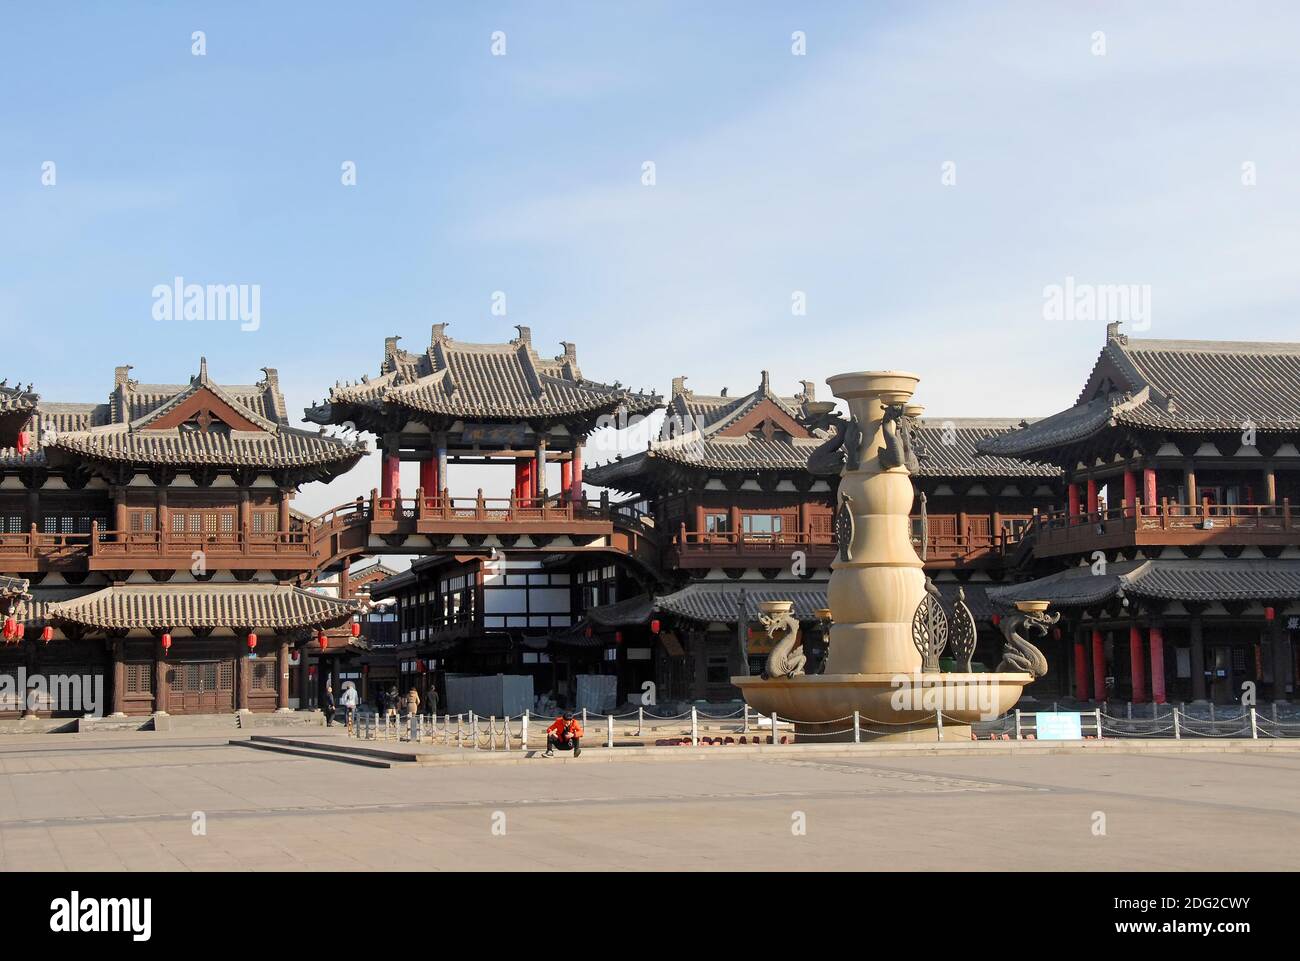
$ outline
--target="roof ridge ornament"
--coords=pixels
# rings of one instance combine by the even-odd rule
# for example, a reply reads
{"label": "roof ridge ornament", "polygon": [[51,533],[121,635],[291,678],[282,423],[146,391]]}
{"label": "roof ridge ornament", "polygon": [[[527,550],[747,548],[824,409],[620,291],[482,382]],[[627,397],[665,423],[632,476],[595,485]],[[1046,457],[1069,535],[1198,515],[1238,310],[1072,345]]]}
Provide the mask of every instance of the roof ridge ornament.
{"label": "roof ridge ornament", "polygon": [[200,365],[197,383],[202,386],[209,386],[209,379],[207,363],[205,355],[200,357]]}
{"label": "roof ridge ornament", "polygon": [[1115,344],[1121,346],[1127,345],[1129,340],[1128,336],[1120,332],[1121,321],[1114,321],[1107,324],[1106,329],[1107,345]]}
{"label": "roof ridge ornament", "polygon": [[436,344],[442,343],[450,339],[446,334],[446,329],[449,325],[447,322],[433,324],[431,330],[431,347]]}

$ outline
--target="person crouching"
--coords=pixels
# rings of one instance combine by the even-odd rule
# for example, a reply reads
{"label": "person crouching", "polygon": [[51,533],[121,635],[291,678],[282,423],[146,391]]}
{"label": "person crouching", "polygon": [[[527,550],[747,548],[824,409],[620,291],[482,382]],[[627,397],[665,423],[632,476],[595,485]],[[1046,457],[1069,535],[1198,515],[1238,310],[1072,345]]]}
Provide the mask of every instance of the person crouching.
{"label": "person crouching", "polygon": [[575,758],[581,755],[580,740],[584,733],[583,728],[571,712],[565,712],[562,716],[556,719],[547,729],[547,749],[544,756],[553,758],[555,749],[564,750],[572,750]]}

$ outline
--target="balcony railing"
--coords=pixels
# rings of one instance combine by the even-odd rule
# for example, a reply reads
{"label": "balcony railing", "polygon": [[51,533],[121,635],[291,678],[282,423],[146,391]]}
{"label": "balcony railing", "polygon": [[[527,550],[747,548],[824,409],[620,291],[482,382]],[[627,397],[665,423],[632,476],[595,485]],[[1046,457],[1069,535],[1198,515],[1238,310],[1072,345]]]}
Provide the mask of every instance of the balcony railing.
{"label": "balcony railing", "polygon": [[[811,554],[832,557],[838,548],[833,532],[794,531],[765,534],[730,532],[689,531],[682,526],[674,538],[672,546],[682,561],[704,563],[710,560],[739,559],[761,565],[765,557],[785,555],[797,549]],[[967,561],[982,557],[1000,555],[1017,540],[1004,532],[997,534],[980,534],[969,532],[963,534],[931,534],[927,540],[926,562]],[[921,540],[913,537],[912,542],[920,555]]]}
{"label": "balcony railing", "polygon": [[1121,543],[1169,544],[1226,543],[1300,543],[1300,513],[1286,500],[1276,505],[1224,505],[1204,503],[1197,505],[1171,503],[1166,499],[1157,504],[1135,504],[1076,514],[1060,511],[1037,515],[1033,528],[1036,551],[1059,553],[1063,550],[1115,545]]}

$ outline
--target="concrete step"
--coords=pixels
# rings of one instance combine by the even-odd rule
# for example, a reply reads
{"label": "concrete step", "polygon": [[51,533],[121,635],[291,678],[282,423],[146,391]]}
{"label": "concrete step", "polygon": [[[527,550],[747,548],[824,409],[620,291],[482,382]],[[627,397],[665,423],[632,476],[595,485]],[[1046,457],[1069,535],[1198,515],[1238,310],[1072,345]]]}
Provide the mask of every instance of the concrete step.
{"label": "concrete step", "polygon": [[356,742],[342,741],[334,743],[322,741],[300,740],[277,736],[261,735],[253,735],[248,741],[263,744],[366,758],[374,758],[392,762],[411,763],[419,761],[419,755],[414,753],[359,746]]}
{"label": "concrete step", "polygon": [[276,743],[268,739],[231,739],[228,744],[277,753],[374,768],[387,769],[393,767],[389,761],[329,750],[321,750],[284,743]]}
{"label": "concrete step", "polygon": [[239,728],[252,730],[277,729],[325,728],[325,719],[320,711],[294,711],[284,713],[251,713],[237,715]]}
{"label": "concrete step", "polygon": [[225,714],[161,715],[154,715],[154,730],[172,732],[192,732],[238,730],[239,726],[238,714],[230,713]]}
{"label": "concrete step", "polygon": [[154,730],[153,718],[147,714],[143,716],[113,717],[84,717],[77,720],[77,733],[85,734],[90,733],[94,734]]}

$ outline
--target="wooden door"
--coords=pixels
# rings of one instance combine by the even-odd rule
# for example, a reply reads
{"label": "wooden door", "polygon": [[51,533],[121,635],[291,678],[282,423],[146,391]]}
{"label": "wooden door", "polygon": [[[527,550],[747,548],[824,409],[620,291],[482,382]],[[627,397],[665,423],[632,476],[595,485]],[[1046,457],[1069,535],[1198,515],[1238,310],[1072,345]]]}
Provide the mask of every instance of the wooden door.
{"label": "wooden door", "polygon": [[229,713],[234,711],[234,664],[232,659],[181,662],[171,668],[167,712],[175,714]]}

